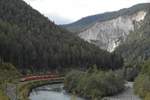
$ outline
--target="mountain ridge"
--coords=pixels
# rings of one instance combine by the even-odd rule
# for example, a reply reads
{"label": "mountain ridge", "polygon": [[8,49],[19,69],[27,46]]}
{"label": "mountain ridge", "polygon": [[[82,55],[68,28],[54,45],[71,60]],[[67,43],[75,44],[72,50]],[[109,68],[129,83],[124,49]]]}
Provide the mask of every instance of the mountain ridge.
{"label": "mountain ridge", "polygon": [[[74,23],[70,24],[69,29],[68,28],[67,26],[62,26],[65,27],[67,29],[72,31],[73,32],[81,38],[90,43],[94,44],[102,49],[106,50],[110,52],[113,52],[118,45],[126,39],[127,35],[131,32],[129,31],[134,31],[135,29],[140,27],[146,15],[147,11],[147,10],[150,6],[150,3],[143,3],[145,4],[140,4],[133,6],[130,8],[122,9],[118,11],[101,14],[96,15],[92,16],[86,17]],[[76,29],[75,31],[71,28],[73,24],[74,27],[72,28]],[[85,24],[86,20],[88,24],[85,25]],[[78,29],[79,26],[82,29]],[[82,26],[83,24],[83,28]],[[90,22],[92,23],[89,23]]]}
{"label": "mountain ridge", "polygon": [[[82,18],[76,21],[69,24],[59,25],[67,29],[72,32],[80,32],[82,29],[80,29],[76,29],[79,27],[77,26],[81,26],[81,28],[82,28],[82,24],[83,24],[84,27],[86,27],[86,24],[94,23],[95,22],[100,21],[100,22],[113,19],[119,16],[121,16],[127,14],[131,14],[136,11],[143,9],[147,8],[148,6],[149,8],[150,3],[140,3],[142,4],[138,4],[133,6],[129,8],[124,8],[117,11],[115,11],[105,12],[100,14],[92,15],[85,17]],[[130,9],[134,9],[135,11],[131,12],[130,13]],[[83,28],[84,30],[85,29],[87,28]],[[75,31],[74,29],[75,26]],[[140,8],[137,8],[138,7]],[[112,16],[113,15],[115,16]]]}

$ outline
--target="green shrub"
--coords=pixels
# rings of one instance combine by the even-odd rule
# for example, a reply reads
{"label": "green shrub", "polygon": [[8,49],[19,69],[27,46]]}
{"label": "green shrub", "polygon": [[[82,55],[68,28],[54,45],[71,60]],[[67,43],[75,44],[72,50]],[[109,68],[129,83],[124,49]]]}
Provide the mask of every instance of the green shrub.
{"label": "green shrub", "polygon": [[142,74],[137,77],[134,85],[135,89],[135,93],[139,95],[139,96],[144,98],[149,91],[150,93],[150,77],[146,75]]}
{"label": "green shrub", "polygon": [[127,66],[126,65],[125,72],[125,79],[128,81],[134,81],[136,77],[137,77],[140,70],[138,67],[134,66],[129,66],[131,67]]}
{"label": "green shrub", "polygon": [[9,100],[9,99],[2,91],[1,89],[0,91],[0,100]]}
{"label": "green shrub", "polygon": [[101,71],[97,71],[99,70],[93,69],[96,71],[91,71],[91,70],[87,72],[75,71],[71,71],[65,78],[65,84],[64,82],[65,89],[69,91],[70,92],[75,93],[84,97],[90,98],[95,100],[99,100],[100,99],[104,96],[111,95],[113,95],[123,90],[124,88],[124,82],[123,78],[119,75],[112,71],[107,72]]}
{"label": "green shrub", "polygon": [[17,70],[13,65],[8,63],[4,63],[3,60],[2,62],[0,58],[0,100],[9,100],[7,96],[6,97],[3,91],[6,90],[7,86],[6,84],[9,83],[13,83],[18,81],[20,74]]}
{"label": "green shrub", "polygon": [[142,66],[142,70],[140,74],[138,76],[135,81],[134,88],[135,93],[137,94],[145,100],[150,100],[148,99],[150,96],[150,60],[146,61]]}
{"label": "green shrub", "polygon": [[144,99],[145,100],[149,100],[150,98],[150,92],[148,93],[147,93]]}
{"label": "green shrub", "polygon": [[17,70],[13,65],[9,63],[3,63],[5,62],[1,63],[0,64],[0,82],[5,82],[3,81],[7,82],[5,81],[10,82],[11,82],[19,78],[20,74]]}

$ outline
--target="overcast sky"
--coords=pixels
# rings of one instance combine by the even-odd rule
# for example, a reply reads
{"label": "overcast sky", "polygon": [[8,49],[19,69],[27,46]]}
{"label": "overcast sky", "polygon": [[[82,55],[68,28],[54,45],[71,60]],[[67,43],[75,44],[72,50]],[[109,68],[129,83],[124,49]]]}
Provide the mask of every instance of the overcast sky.
{"label": "overcast sky", "polygon": [[41,12],[43,14],[48,17],[57,24],[65,24],[70,23],[79,19],[86,16],[91,15],[97,14],[105,12],[118,10],[124,8],[130,7],[134,5],[139,3],[143,3],[150,2],[150,0],[23,0],[25,1],[34,8]]}

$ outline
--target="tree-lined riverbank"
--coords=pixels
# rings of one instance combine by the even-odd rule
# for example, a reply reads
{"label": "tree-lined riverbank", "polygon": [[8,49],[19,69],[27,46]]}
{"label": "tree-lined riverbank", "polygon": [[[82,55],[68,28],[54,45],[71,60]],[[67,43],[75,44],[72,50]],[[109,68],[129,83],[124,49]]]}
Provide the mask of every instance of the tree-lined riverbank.
{"label": "tree-lined riverbank", "polygon": [[123,91],[125,87],[124,86],[124,80],[122,76],[112,71],[102,71],[95,69],[93,69],[86,72],[78,71],[73,71],[68,74],[65,79],[64,84],[65,88],[68,92],[76,94],[89,99],[95,100],[99,100],[106,96],[110,95],[114,95]]}
{"label": "tree-lined riverbank", "polygon": [[59,78],[61,79],[53,80],[43,80],[33,81],[25,82],[21,83],[18,87],[18,91],[17,89],[18,93],[18,99],[21,100],[29,100],[29,98],[28,98],[30,93],[32,90],[33,89],[37,87],[49,84],[63,83],[63,78]]}

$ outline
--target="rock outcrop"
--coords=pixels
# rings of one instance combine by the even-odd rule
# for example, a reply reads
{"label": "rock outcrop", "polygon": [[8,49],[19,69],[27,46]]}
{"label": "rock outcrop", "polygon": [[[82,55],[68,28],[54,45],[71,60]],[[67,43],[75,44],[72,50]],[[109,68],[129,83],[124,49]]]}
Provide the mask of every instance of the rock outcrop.
{"label": "rock outcrop", "polygon": [[139,28],[141,23],[144,19],[146,15],[147,12],[145,11],[139,11],[135,13],[136,14],[120,16],[114,19],[109,20],[101,22],[96,22],[94,25],[83,31],[78,34],[79,36],[80,37],[85,40],[98,46],[101,48],[110,52],[114,51],[117,46],[122,42],[125,41],[127,36],[130,32],[135,30],[135,28]]}

